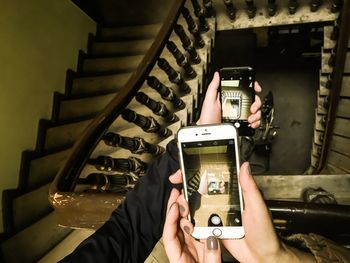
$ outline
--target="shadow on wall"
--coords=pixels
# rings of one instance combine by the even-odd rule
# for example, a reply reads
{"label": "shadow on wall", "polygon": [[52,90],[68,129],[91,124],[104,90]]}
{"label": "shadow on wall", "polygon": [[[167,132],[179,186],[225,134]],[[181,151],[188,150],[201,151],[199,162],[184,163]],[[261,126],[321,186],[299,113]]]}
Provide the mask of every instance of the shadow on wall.
{"label": "shadow on wall", "polygon": [[98,0],[100,1],[92,0],[71,0],[97,22],[101,24],[111,26],[116,25],[121,26],[126,25],[147,24],[158,23],[164,20],[169,11],[172,4],[175,0],[132,0],[134,1],[126,0]]}

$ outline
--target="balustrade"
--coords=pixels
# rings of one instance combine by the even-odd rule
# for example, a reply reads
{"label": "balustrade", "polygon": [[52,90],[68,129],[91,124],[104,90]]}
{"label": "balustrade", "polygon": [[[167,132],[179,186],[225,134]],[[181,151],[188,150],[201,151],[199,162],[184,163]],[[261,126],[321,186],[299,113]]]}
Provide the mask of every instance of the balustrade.
{"label": "balustrade", "polygon": [[103,136],[102,139],[106,145],[114,147],[119,147],[130,150],[132,153],[137,154],[150,153],[155,155],[159,155],[164,152],[164,148],[158,145],[153,144],[149,143],[145,140],[143,138],[137,137],[133,137],[133,138],[122,136],[118,134],[111,132],[109,132]]}
{"label": "balustrade", "polygon": [[194,43],[197,48],[202,48],[206,45],[205,44],[201,35],[199,31],[199,29],[197,25],[193,19],[191,15],[189,10],[185,7],[182,10],[182,14],[185,19],[187,23],[189,32],[193,35],[194,39]]}
{"label": "balustrade", "polygon": [[167,46],[167,48],[172,54],[175,58],[178,65],[183,68],[187,77],[187,78],[192,79],[196,77],[197,75],[194,69],[193,69],[186,56],[184,56],[180,50],[179,50],[174,42],[170,41],[168,41]]}
{"label": "balustrade", "polygon": [[227,13],[229,17],[231,20],[235,20],[236,16],[236,9],[232,1],[233,0],[223,0],[224,4],[225,4]]}
{"label": "balustrade", "polygon": [[152,88],[159,92],[159,93],[164,100],[169,101],[173,104],[174,107],[178,109],[182,109],[186,106],[182,99],[178,97],[174,91],[170,88],[161,83],[155,76],[151,76],[147,78],[147,84]]}
{"label": "balustrade", "polygon": [[173,133],[167,128],[162,127],[156,120],[156,119],[150,116],[147,117],[140,114],[138,114],[134,111],[129,109],[125,109],[122,114],[123,119],[124,119],[129,122],[131,122],[143,129],[143,131],[150,133],[157,133],[159,136],[164,137],[168,137]]}
{"label": "balustrade", "polygon": [[174,26],[174,30],[175,32],[179,37],[182,43],[184,49],[189,53],[191,61],[196,64],[198,64],[202,61],[201,60],[192,42],[188,36],[186,34],[182,26],[178,24]]}
{"label": "balustrade", "polygon": [[148,108],[152,110],[152,112],[159,116],[163,117],[167,122],[173,123],[179,120],[179,119],[175,114],[168,110],[168,109],[164,103],[155,101],[143,92],[138,92],[136,96],[136,100],[142,104],[146,105]]}

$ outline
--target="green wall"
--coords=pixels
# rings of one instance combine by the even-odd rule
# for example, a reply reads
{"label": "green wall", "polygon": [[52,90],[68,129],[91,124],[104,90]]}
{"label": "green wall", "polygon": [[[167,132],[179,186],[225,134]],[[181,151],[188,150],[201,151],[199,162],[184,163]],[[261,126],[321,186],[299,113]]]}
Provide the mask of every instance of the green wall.
{"label": "green wall", "polygon": [[[34,150],[36,141],[38,124],[40,118],[50,119],[51,115],[54,91],[64,92],[65,82],[65,73],[68,68],[76,69],[79,48],[86,51],[88,32],[95,33],[97,24],[82,12],[69,0],[34,0],[28,1],[22,0],[0,0],[0,116],[0,191],[17,187],[21,155],[23,150]],[[3,232],[2,211],[0,217],[0,232]]]}

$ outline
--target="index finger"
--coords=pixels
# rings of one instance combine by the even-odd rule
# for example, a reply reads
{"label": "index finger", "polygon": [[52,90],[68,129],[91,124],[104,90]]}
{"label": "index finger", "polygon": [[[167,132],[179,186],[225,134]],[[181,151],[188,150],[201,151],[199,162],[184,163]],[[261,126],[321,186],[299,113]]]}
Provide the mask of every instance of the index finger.
{"label": "index finger", "polygon": [[260,85],[256,80],[254,83],[254,89],[256,93],[260,93],[262,90],[261,86]]}

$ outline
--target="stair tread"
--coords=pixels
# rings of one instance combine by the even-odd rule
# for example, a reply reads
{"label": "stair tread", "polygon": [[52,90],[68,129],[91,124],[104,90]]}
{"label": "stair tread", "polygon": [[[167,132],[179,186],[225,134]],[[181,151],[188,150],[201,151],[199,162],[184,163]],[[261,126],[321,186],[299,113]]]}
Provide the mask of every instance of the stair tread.
{"label": "stair tread", "polygon": [[30,190],[36,188],[42,185],[52,181],[59,170],[62,164],[66,159],[69,155],[71,151],[71,147],[69,149],[52,153],[38,158],[33,159],[30,161],[30,165],[28,179],[27,184],[28,182],[27,189]]}
{"label": "stair tread", "polygon": [[349,119],[341,118],[337,117],[335,121],[335,123],[333,131],[334,134],[339,135],[350,138],[350,131],[349,129],[350,125],[350,121]]}
{"label": "stair tread", "polygon": [[44,150],[49,150],[71,146],[92,120],[93,119],[87,119],[89,120],[84,120],[82,121],[69,123],[51,127],[48,128],[46,132],[45,144],[44,145]]}
{"label": "stair tread", "polygon": [[63,240],[48,253],[42,258],[37,262],[40,263],[48,263],[57,262],[64,258],[66,256],[70,254],[80,243],[91,235],[96,231],[93,230],[73,230],[70,234],[66,236]]}
{"label": "stair tread", "polygon": [[328,163],[335,166],[340,168],[348,173],[350,173],[350,157],[341,153],[331,150],[330,150],[328,154],[327,163]]}
{"label": "stair tread", "polygon": [[338,103],[337,112],[337,116],[346,118],[350,118],[350,98],[340,98]]}
{"label": "stair tread", "polygon": [[325,172],[329,174],[344,174],[348,173],[346,171],[341,169],[341,168],[335,166],[328,163],[326,165],[326,169],[325,167],[326,171]]}
{"label": "stair tread", "polygon": [[126,84],[132,73],[121,73],[119,74],[107,75],[103,76],[85,77],[77,78],[73,80],[72,90],[72,94],[88,94],[92,93],[95,94],[96,92],[113,91],[119,90],[121,88]]}
{"label": "stair tread", "polygon": [[154,39],[147,39],[145,40],[136,40],[126,41],[104,42],[95,42],[91,45],[91,49],[89,54],[95,56],[104,56],[104,55],[108,56],[129,55],[134,55],[145,54],[147,51],[151,46],[154,41]]}
{"label": "stair tread", "polygon": [[126,40],[135,39],[144,39],[151,38],[155,37],[158,33],[161,27],[161,24],[150,24],[148,25],[129,26],[119,27],[104,27],[100,29],[99,34],[99,38],[104,39],[128,39]]}
{"label": "stair tread", "polygon": [[350,138],[346,138],[341,136],[333,135],[332,138],[330,148],[331,149],[335,151],[343,153],[345,155],[346,155],[350,156]]}
{"label": "stair tread", "polygon": [[58,119],[63,120],[75,119],[81,117],[92,116],[97,114],[104,109],[107,104],[118,94],[116,93],[109,94],[90,97],[72,99],[62,100],[60,104],[60,107]]}
{"label": "stair tread", "polygon": [[48,195],[49,191],[50,183],[35,189],[30,192],[21,195],[15,198],[12,203],[14,226],[15,232],[33,223],[40,218],[48,213],[53,210],[48,200]]}
{"label": "stair tread", "polygon": [[115,73],[130,72],[136,69],[142,60],[144,55],[136,55],[132,56],[119,57],[105,58],[89,58],[84,60],[83,65],[83,73],[100,74],[107,73],[107,74],[111,73]]}
{"label": "stair tread", "polygon": [[342,82],[341,96],[343,96],[350,97],[350,76],[347,75],[346,77],[344,74]]}
{"label": "stair tread", "polygon": [[71,232],[71,229],[59,227],[57,224],[57,220],[54,212],[53,212],[38,221],[28,227],[10,238],[4,241],[1,245],[4,258],[5,262],[34,262],[38,260],[43,257],[46,253],[54,247],[65,237]]}

